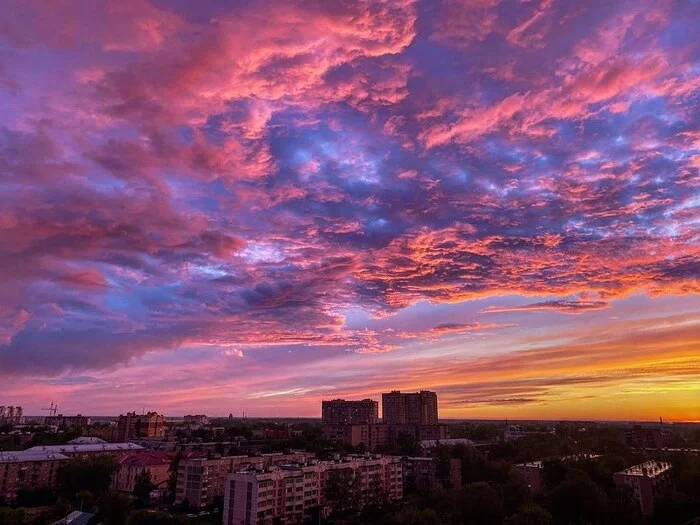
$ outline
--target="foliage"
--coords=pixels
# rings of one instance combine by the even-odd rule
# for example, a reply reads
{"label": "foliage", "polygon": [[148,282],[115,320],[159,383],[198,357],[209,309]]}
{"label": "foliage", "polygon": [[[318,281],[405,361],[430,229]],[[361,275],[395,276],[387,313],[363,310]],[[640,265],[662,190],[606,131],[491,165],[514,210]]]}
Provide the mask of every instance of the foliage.
{"label": "foliage", "polygon": [[150,493],[156,487],[152,482],[152,477],[150,471],[144,469],[137,477],[135,481],[134,491],[135,503],[136,507],[145,507],[148,503],[150,499]]}
{"label": "foliage", "polygon": [[128,496],[118,492],[107,492],[102,498],[100,506],[99,517],[101,521],[106,525],[123,525],[127,523],[130,511],[130,502]]}
{"label": "foliage", "polygon": [[117,466],[113,457],[105,455],[84,458],[76,457],[61,466],[57,472],[57,484],[59,494],[69,499],[73,499],[79,491],[88,491],[96,496],[100,496],[109,490],[112,478]]}
{"label": "foliage", "polygon": [[183,516],[174,515],[164,512],[157,512],[151,511],[139,510],[131,513],[129,517],[128,525],[187,525],[187,519]]}

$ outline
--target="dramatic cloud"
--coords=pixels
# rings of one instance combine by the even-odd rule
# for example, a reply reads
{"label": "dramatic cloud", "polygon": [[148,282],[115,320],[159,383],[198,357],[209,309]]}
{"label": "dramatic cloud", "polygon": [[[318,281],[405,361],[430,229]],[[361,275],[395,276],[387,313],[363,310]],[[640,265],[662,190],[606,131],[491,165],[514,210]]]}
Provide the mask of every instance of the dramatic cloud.
{"label": "dramatic cloud", "polygon": [[[170,3],[151,0],[55,3],[9,0],[0,27],[0,331],[0,376],[26,394],[31,378],[115,377],[132,367],[168,367],[188,351],[227,367],[249,367],[257,378],[276,363],[339,360],[339,367],[378,362],[392,364],[414,351],[439,359],[540,326],[548,334],[552,323],[577,323],[617,315],[616,305],[649,297],[679,305],[700,291],[700,149],[698,3],[671,0],[574,3],[549,0],[400,0]],[[487,394],[490,403],[522,405],[541,398],[541,392],[517,389]],[[240,397],[276,398],[274,385],[251,382]],[[293,397],[324,389],[288,379],[281,390]],[[193,377],[190,384],[206,392],[207,378]],[[460,398],[477,403],[479,393],[463,391]],[[70,390],[70,380],[54,387]]]}

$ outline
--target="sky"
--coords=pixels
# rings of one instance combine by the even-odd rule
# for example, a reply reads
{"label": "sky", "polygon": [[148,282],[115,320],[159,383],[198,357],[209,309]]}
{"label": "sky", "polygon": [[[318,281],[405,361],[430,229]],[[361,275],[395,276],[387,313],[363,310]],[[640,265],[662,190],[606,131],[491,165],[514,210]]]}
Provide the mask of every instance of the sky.
{"label": "sky", "polygon": [[0,0],[0,404],[22,405],[30,415],[56,401],[60,412],[108,415],[145,408],[173,416],[187,414],[319,417],[321,399],[374,397],[389,389],[437,391],[441,418],[700,419],[700,0],[399,0],[197,1],[178,0],[70,1]]}

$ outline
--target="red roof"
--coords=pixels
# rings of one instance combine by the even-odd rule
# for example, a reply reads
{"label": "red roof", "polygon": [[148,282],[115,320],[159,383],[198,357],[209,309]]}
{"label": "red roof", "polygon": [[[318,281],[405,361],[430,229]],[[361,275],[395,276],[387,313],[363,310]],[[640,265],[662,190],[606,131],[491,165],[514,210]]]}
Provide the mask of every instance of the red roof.
{"label": "red roof", "polygon": [[173,459],[174,455],[170,453],[154,451],[155,452],[144,452],[132,453],[121,456],[118,459],[119,465],[139,466],[140,467],[165,465],[169,465]]}

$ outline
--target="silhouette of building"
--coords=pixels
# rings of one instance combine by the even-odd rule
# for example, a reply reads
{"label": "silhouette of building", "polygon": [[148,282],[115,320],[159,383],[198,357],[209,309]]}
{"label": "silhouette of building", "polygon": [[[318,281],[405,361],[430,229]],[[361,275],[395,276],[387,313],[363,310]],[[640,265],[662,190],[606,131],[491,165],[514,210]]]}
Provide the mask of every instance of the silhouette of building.
{"label": "silhouette of building", "polygon": [[627,446],[640,449],[647,448],[651,449],[656,448],[662,448],[664,445],[665,437],[660,427],[654,426],[644,426],[636,424],[629,427],[625,428],[625,442]]}
{"label": "silhouette of building", "polygon": [[449,487],[461,487],[461,460],[452,458],[445,460],[446,464],[441,469],[440,459],[436,457],[403,457],[404,490],[409,487],[418,488]]}
{"label": "silhouette of building", "polygon": [[438,412],[437,393],[429,391],[423,391],[412,393],[403,393],[399,391],[390,391],[392,392],[382,394],[382,419],[384,424],[395,425],[409,424],[424,425],[436,425],[438,422]]}
{"label": "silhouette of building", "polygon": [[118,420],[117,429],[117,435],[116,439],[119,441],[128,441],[135,438],[152,437],[163,437],[165,433],[164,417],[156,412],[149,412],[145,414],[138,414],[135,412],[130,412],[125,415],[120,415]]}
{"label": "silhouette of building", "polygon": [[655,497],[670,486],[671,465],[666,462],[652,460],[634,466],[614,474],[614,481],[619,491],[636,503],[644,516],[649,516],[653,513]]}
{"label": "silhouette of building", "polygon": [[343,399],[336,399],[328,401],[322,401],[322,423],[325,425],[371,425],[378,423],[378,402],[370,399],[365,399],[357,401],[350,401]]}

